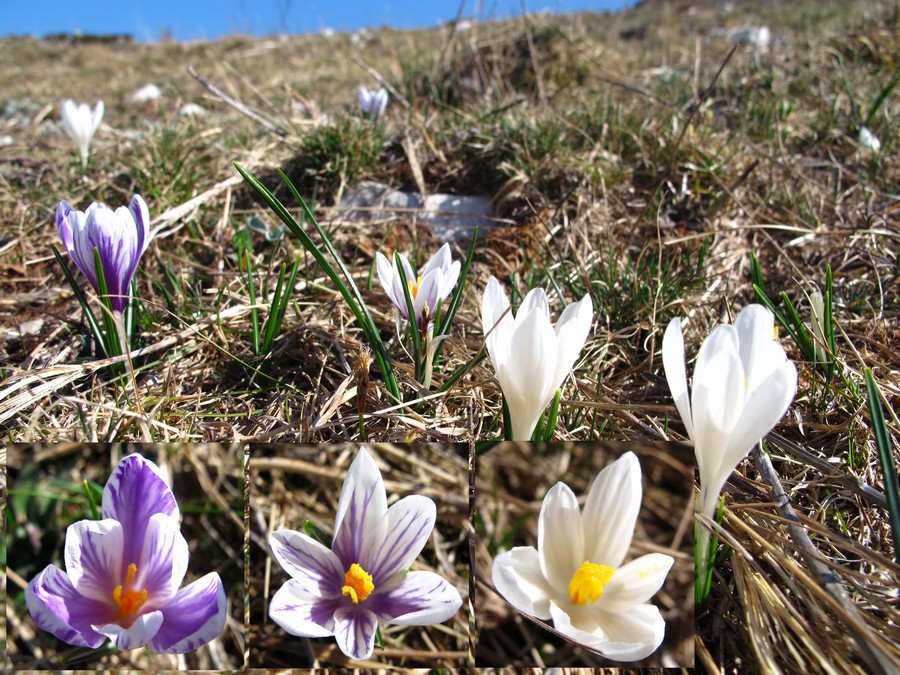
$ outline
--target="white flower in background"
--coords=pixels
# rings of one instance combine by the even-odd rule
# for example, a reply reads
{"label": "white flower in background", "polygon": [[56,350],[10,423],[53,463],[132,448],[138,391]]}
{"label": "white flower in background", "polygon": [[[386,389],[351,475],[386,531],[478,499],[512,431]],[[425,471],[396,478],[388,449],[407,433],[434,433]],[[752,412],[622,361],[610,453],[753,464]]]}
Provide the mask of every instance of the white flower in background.
{"label": "white flower in background", "polygon": [[159,99],[161,96],[161,92],[158,86],[152,83],[149,83],[133,92],[130,97],[131,102],[138,103],[145,103]]}
{"label": "white flower in background", "polygon": [[385,112],[389,99],[388,92],[383,88],[376,90],[370,90],[364,87],[360,87],[358,94],[358,101],[361,108],[364,112],[376,119],[377,119]]}
{"label": "white flower in background", "polygon": [[628,452],[603,469],[593,482],[582,512],[573,491],[561,481],[550,489],[543,501],[539,517],[537,547],[516,547],[497,556],[493,561],[492,580],[497,591],[518,610],[542,620],[552,620],[555,629],[574,641],[616,661],[634,661],[647,657],[658,648],[664,638],[665,624],[658,608],[647,601],[661,588],[674,561],[671,556],[654,552],[623,564],[631,542],[641,503],[641,471],[638,459],[632,452]]}
{"label": "white flower in background", "polygon": [[84,103],[77,105],[72,99],[67,99],[62,103],[61,115],[64,128],[67,133],[75,142],[82,162],[82,167],[86,167],[90,150],[90,144],[93,136],[99,127],[103,117],[104,111],[103,101],[98,101],[92,111],[88,105]]}
{"label": "white flower in background", "polygon": [[[402,253],[398,254],[410,293],[417,323],[423,328],[423,318],[427,321],[434,317],[437,306],[449,296],[459,277],[461,266],[460,261],[453,261],[449,245],[446,242],[422,269],[418,276],[414,272],[408,259]],[[376,264],[379,280],[386,293],[403,317],[410,320],[403,287],[395,256],[390,260],[382,253],[376,252]]]}
{"label": "white flower in background", "polygon": [[525,297],[514,318],[507,296],[495,277],[491,277],[484,293],[482,303],[482,322],[487,348],[508,407],[514,440],[530,440],[541,414],[551,401],[577,359],[590,331],[593,315],[592,304],[588,294],[578,302],[568,305],[559,317],[555,327],[551,324],[547,296],[542,288],[532,289]]}
{"label": "white flower in background", "polygon": [[712,517],[721,490],[734,468],[785,414],[796,392],[797,370],[774,337],[774,318],[769,309],[752,303],[741,311],[733,325],[718,325],[702,343],[694,369],[692,389],[689,396],[680,319],[673,319],[665,331],[662,348],[663,362],[667,380],[679,414],[694,445],[701,485],[700,512]]}
{"label": "white flower in background", "polygon": [[859,145],[863,148],[870,151],[874,154],[879,154],[881,147],[881,142],[867,127],[863,126],[860,129],[858,139]]}

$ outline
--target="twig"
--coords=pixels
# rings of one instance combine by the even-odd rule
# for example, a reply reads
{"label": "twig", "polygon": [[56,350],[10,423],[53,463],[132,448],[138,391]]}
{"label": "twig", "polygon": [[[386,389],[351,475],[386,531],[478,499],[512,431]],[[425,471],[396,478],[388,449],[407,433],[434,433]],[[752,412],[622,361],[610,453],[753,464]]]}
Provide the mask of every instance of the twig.
{"label": "twig", "polygon": [[288,132],[273,122],[265,118],[258,112],[239,101],[231,97],[214,85],[207,79],[196,72],[192,66],[188,66],[187,72],[218,98],[241,113],[257,122],[280,137],[288,137]]}
{"label": "twig", "polygon": [[772,498],[781,514],[788,522],[788,529],[792,538],[799,548],[807,566],[827,592],[844,610],[850,620],[846,625],[859,648],[872,673],[886,673],[897,672],[898,665],[869,639],[867,626],[836,574],[821,558],[820,554],[806,532],[801,526],[767,453],[758,446],[752,452],[757,469],[763,479],[771,487]]}

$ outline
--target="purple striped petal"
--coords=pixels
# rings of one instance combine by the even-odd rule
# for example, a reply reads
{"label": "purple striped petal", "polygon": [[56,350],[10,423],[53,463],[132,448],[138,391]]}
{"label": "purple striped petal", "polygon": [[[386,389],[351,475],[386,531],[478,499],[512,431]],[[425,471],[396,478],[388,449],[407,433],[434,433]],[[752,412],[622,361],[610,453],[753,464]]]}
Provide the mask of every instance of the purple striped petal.
{"label": "purple striped petal", "polygon": [[305,534],[291,530],[283,529],[271,533],[269,539],[273,554],[286,572],[311,594],[321,597],[341,597],[341,590],[346,570],[336,555],[329,549]]}
{"label": "purple striped petal", "polygon": [[461,596],[454,586],[435,573],[426,571],[410,572],[402,582],[385,592],[371,596],[366,607],[376,613],[379,621],[408,625],[430,625],[446,621],[458,611],[462,604]]}
{"label": "purple striped petal", "polygon": [[212,572],[182,588],[162,611],[164,619],[161,627],[149,645],[156,653],[186,653],[196,649],[218,636],[224,629],[227,617],[226,608],[226,594],[218,573]]}
{"label": "purple striped petal", "polygon": [[122,569],[123,533],[121,524],[113,519],[106,519],[99,521],[79,521],[69,526],[66,533],[64,557],[68,576],[75,591],[81,595],[106,604],[112,604],[112,591],[120,582]]}
{"label": "purple striped petal", "polygon": [[356,458],[351,465],[343,485],[337,512],[332,550],[346,567],[360,560],[366,535],[373,533],[387,511],[386,493],[380,472],[374,460],[365,448],[361,448]]}
{"label": "purple striped petal", "polygon": [[66,574],[56,567],[51,565],[46,568],[32,580],[25,590],[25,601],[34,622],[39,628],[52,634],[62,641],[75,646],[98,648],[105,640],[105,636],[94,630],[92,624],[111,621],[115,613],[111,605],[82,596],[77,592]]}
{"label": "purple striped petal", "polygon": [[96,625],[92,626],[96,631],[110,638],[119,650],[124,651],[145,646],[157,634],[163,622],[163,613],[157,610],[137,617],[129,627],[125,628],[117,624]]}
{"label": "purple striped petal", "polygon": [[144,543],[139,560],[122,560],[125,570],[130,563],[136,563],[137,569],[134,586],[138,589],[148,591],[148,606],[164,607],[177,593],[188,567],[189,551],[188,545],[180,530],[180,526],[174,518],[161,514],[153,514],[147,526]]}
{"label": "purple striped petal", "polygon": [[405,572],[420,553],[432,531],[435,523],[436,507],[432,500],[423,496],[409,496],[400,500],[389,508],[385,517],[386,523],[372,532],[371,537],[367,537],[360,564],[372,576],[376,590],[382,584],[389,582],[394,575]]}
{"label": "purple striped petal", "polygon": [[270,604],[269,617],[290,634],[305,637],[327,637],[333,635],[335,630],[334,616],[336,609],[344,604],[343,598],[324,599],[305,590],[299,581],[292,579],[287,582],[276,592]]}
{"label": "purple striped petal", "polygon": [[125,565],[142,559],[141,553],[148,524],[153,514],[161,513],[180,520],[180,512],[172,492],[160,474],[158,466],[136,453],[121,459],[113,471],[104,489],[102,504],[102,518],[112,518],[121,522],[124,535],[124,546],[123,557]]}
{"label": "purple striped petal", "polygon": [[345,655],[356,660],[366,660],[373,654],[375,634],[378,624],[376,616],[373,612],[359,605],[340,607],[334,614],[335,636],[338,646]]}

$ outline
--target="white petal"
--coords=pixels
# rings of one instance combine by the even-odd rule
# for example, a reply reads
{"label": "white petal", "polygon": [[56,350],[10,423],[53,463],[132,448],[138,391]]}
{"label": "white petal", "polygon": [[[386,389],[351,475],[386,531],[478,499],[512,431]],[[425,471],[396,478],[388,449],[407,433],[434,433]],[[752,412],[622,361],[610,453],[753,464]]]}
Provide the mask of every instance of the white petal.
{"label": "white petal", "polygon": [[652,605],[640,605],[624,613],[612,614],[588,610],[573,612],[574,616],[570,616],[565,610],[551,602],[551,613],[555,629],[564,634],[576,642],[584,645],[612,660],[628,662],[645,658],[654,652],[662,642],[665,630],[665,624],[657,608]]}
{"label": "white petal", "polygon": [[501,553],[494,558],[492,568],[492,581],[497,591],[514,607],[520,611],[543,620],[550,620],[550,598],[554,592],[543,575],[537,550],[532,547],[516,547],[509,551]]}
{"label": "white petal", "polygon": [[291,579],[280,588],[273,597],[269,609],[269,617],[290,634],[303,637],[326,637],[334,634],[334,613],[338,607],[343,605],[342,599],[325,599],[305,591],[297,580]]}
{"label": "white petal", "polygon": [[368,659],[373,654],[375,633],[378,625],[375,614],[359,605],[339,607],[334,616],[335,630],[334,634],[338,646],[345,655],[352,659],[359,660]]}
{"label": "white petal", "polygon": [[394,305],[400,306],[394,295],[394,267],[385,255],[376,251],[376,267],[380,283],[386,293]]}
{"label": "white petal", "polygon": [[367,608],[374,611],[380,621],[404,625],[426,626],[444,622],[453,617],[462,605],[461,596],[454,586],[434,572],[424,571],[415,571],[408,573],[402,582],[383,594],[379,593],[367,601]]}
{"label": "white petal", "polygon": [[487,339],[487,347],[496,370],[497,364],[497,356],[494,345],[502,345],[504,350],[508,345],[511,333],[514,326],[514,321],[511,311],[506,311],[511,307],[508,298],[496,278],[492,276],[489,280],[485,289],[482,300],[482,320],[483,332]]}
{"label": "white petal", "polygon": [[550,322],[549,303],[545,292],[543,288],[538,287],[530,290],[522,301],[516,313],[516,321],[518,325],[529,313],[536,312],[548,322]]}
{"label": "white petal", "polygon": [[748,379],[748,389],[754,390],[763,377],[772,369],[771,361],[766,356],[771,353],[766,349],[774,343],[774,315],[762,305],[752,304],[745,307],[739,314],[735,322],[734,327],[738,335],[741,360]]}
{"label": "white petal", "polygon": [[509,347],[509,361],[505,369],[498,369],[497,373],[509,411],[514,440],[529,441],[539,418],[556,391],[553,380],[556,371],[557,349],[556,335],[547,318],[538,309],[527,314],[523,322],[517,324],[511,336]]}
{"label": "white petal", "polygon": [[74,523],[67,528],[64,554],[67,573],[72,584],[79,594],[98,601],[109,602],[123,572],[123,531],[120,523],[112,518],[98,521],[85,520]]}
{"label": "white petal", "polygon": [[173,598],[181,585],[188,567],[189,555],[189,546],[181,533],[178,521],[169,516],[160,513],[152,515],[148,523],[139,561],[123,561],[126,565],[133,562],[137,564],[137,574],[135,578],[135,588],[148,590],[148,604],[152,606],[164,606]]}
{"label": "white petal", "polygon": [[344,482],[338,506],[332,550],[343,563],[349,565],[360,560],[366,535],[376,528],[387,512],[387,499],[382,477],[375,461],[363,446],[351,465]]}
{"label": "white petal", "polygon": [[584,563],[584,529],[577,499],[571,489],[563,483],[559,482],[549,490],[543,501],[538,522],[538,550],[541,570],[550,587],[567,595],[569,583],[574,573]]}
{"label": "white petal", "polygon": [[640,557],[615,570],[613,576],[603,589],[603,594],[596,604],[598,608],[606,612],[622,612],[644,603],[660,590],[675,559],[665,554],[652,553]]}
{"label": "white petal", "polygon": [[664,334],[662,346],[662,355],[665,374],[674,401],[689,438],[693,439],[694,435],[686,371],[684,345],[680,318],[674,318],[669,323]]}
{"label": "white petal", "polygon": [[159,610],[138,616],[130,627],[124,628],[116,624],[109,624],[102,626],[91,626],[94,630],[110,638],[119,650],[125,651],[144,646],[152,640],[159,630],[163,621],[163,613]]}
{"label": "white petal", "polygon": [[387,510],[385,526],[374,531],[373,535],[383,535],[378,539],[367,539],[363,548],[364,554],[360,560],[360,564],[372,577],[377,591],[380,583],[388,582],[392,577],[407,570],[419,554],[426,543],[434,527],[436,514],[436,504],[429,498],[418,495],[412,495],[399,500]]}
{"label": "white petal", "polygon": [[614,462],[605,467],[595,478],[587,497],[582,518],[585,535],[584,556],[589,562],[617,568],[624,558],[630,545],[641,504],[642,493],[640,464],[636,454],[628,452]]}
{"label": "white petal", "polygon": [[104,113],[104,104],[102,100],[97,102],[95,107],[91,115],[91,128],[90,135],[92,136],[97,130],[101,124]]}
{"label": "white petal", "polygon": [[317,596],[336,596],[339,592],[346,571],[337,556],[329,549],[304,533],[286,529],[273,531],[268,538],[274,556],[285,571],[310,593]]}
{"label": "white petal", "polygon": [[580,301],[570,304],[565,308],[556,324],[555,329],[557,336],[557,356],[552,391],[559,389],[566,376],[571,370],[578,358],[590,331],[593,315],[593,310],[590,297],[586,295]]}

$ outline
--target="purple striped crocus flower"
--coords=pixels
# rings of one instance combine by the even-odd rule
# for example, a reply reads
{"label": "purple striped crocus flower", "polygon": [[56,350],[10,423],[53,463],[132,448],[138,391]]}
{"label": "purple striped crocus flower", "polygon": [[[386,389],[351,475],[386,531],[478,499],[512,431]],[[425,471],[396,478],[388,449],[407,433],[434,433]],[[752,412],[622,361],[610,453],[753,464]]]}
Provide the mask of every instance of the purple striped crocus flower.
{"label": "purple striped crocus flower", "polygon": [[444,622],[453,616],[462,605],[460,594],[449,582],[431,571],[408,571],[431,534],[435,523],[436,507],[432,500],[423,496],[407,496],[388,508],[383,479],[373,459],[363,447],[351,465],[341,492],[331,550],[303,533],[284,529],[271,533],[269,540],[274,556],[292,578],[273,597],[268,614],[289,634],[306,637],[335,637],[340,650],[350,658],[361,660],[372,656],[377,624],[429,625]]}
{"label": "purple striped crocus flower", "polygon": [[67,529],[64,555],[66,572],[51,564],[30,582],[25,592],[26,604],[36,625],[68,644],[96,649],[109,637],[121,651],[148,645],[156,653],[185,653],[204,645],[223,631],[226,619],[226,595],[218,573],[210,573],[179,590],[188,565],[188,545],[180,531],[180,512],[173,494],[154,463],[135,453],[118,462],[103,491],[101,521],[79,520]]}
{"label": "purple striped crocus flower", "polygon": [[94,257],[94,249],[98,249],[112,309],[117,312],[123,312],[128,302],[130,285],[138,263],[150,241],[149,225],[150,221],[147,205],[140,195],[135,194],[127,208],[123,206],[113,210],[98,202],[94,202],[83,212],[77,210],[64,200],[59,202],[55,214],[55,223],[63,244],[74,262],[99,293]]}

